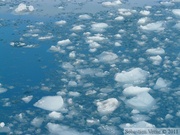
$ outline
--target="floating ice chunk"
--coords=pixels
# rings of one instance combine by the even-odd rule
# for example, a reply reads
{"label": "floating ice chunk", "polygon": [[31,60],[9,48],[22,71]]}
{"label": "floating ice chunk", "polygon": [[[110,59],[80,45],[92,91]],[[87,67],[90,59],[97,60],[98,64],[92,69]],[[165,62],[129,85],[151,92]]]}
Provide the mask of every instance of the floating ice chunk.
{"label": "floating ice chunk", "polygon": [[174,9],[172,10],[173,14],[174,14],[178,16],[180,16],[180,9]]}
{"label": "floating ice chunk", "polygon": [[121,127],[124,128],[155,128],[155,125],[149,123],[145,121],[139,121],[139,122],[132,124],[126,123],[128,124],[122,124]]}
{"label": "floating ice chunk", "polygon": [[101,53],[98,57],[99,61],[101,62],[112,63],[117,62],[115,61],[119,58],[118,57],[115,53],[105,51]]}
{"label": "floating ice chunk", "polygon": [[77,83],[74,81],[69,81],[68,86],[71,87],[77,87]]}
{"label": "floating ice chunk", "polygon": [[117,10],[120,12],[118,13],[125,16],[129,16],[133,14],[131,13],[135,12],[129,9],[126,9],[122,8]]}
{"label": "floating ice chunk", "polygon": [[104,32],[105,30],[108,26],[108,24],[104,23],[95,23],[91,25],[92,29],[90,30],[97,32]]}
{"label": "floating ice chunk", "polygon": [[122,4],[121,0],[116,0],[112,2],[108,1],[107,2],[103,2],[102,5],[108,7],[118,6],[118,5]]}
{"label": "floating ice chunk", "polygon": [[115,109],[116,110],[119,104],[118,100],[115,98],[110,98],[106,100],[100,102],[100,101],[96,103],[96,104],[98,108],[97,109],[99,113],[104,115],[112,113]]}
{"label": "floating ice chunk", "polygon": [[55,52],[60,52],[61,51],[60,46],[54,46],[52,45],[49,49],[50,51]]}
{"label": "floating ice chunk", "polygon": [[141,13],[139,14],[145,15],[146,15],[146,16],[150,14],[150,11],[144,10],[143,10],[139,12]]}
{"label": "floating ice chunk", "polygon": [[124,17],[123,16],[119,16],[115,18],[116,21],[120,21],[124,20]]}
{"label": "floating ice chunk", "polygon": [[161,78],[158,78],[154,87],[156,89],[167,88],[169,84],[169,82],[168,81],[163,79],[164,78],[159,77]]}
{"label": "floating ice chunk", "polygon": [[99,129],[101,131],[102,135],[120,135],[120,131],[118,130],[116,126],[112,126],[105,125],[101,126],[97,129]]}
{"label": "floating ice chunk", "polygon": [[155,48],[147,49],[146,52],[147,54],[154,55],[160,55],[165,54],[165,50],[163,48],[157,47],[159,48]]}
{"label": "floating ice chunk", "polygon": [[10,132],[10,128],[4,125],[6,124],[4,122],[0,122],[0,134],[5,135],[7,135],[5,134]]}
{"label": "floating ice chunk", "polygon": [[134,115],[131,117],[134,122],[145,121],[149,120],[150,118],[148,116],[139,114],[135,114],[137,115]]}
{"label": "floating ice chunk", "polygon": [[163,1],[165,2],[160,2],[160,4],[166,6],[171,6],[175,4],[169,1]]}
{"label": "floating ice chunk", "polygon": [[34,106],[39,108],[51,111],[60,111],[62,108],[64,104],[64,102],[61,96],[46,96],[44,97],[43,97],[34,104]]}
{"label": "floating ice chunk", "polygon": [[82,133],[68,127],[69,126],[63,126],[58,124],[50,123],[50,121],[47,125],[47,128],[50,133],[54,135],[91,135],[89,133],[83,132]]}
{"label": "floating ice chunk", "polygon": [[146,92],[142,92],[144,93],[141,93],[134,97],[128,100],[127,99],[127,104],[134,109],[138,109],[140,111],[148,111],[154,106],[155,102],[154,98],[148,93]]}
{"label": "floating ice chunk", "polygon": [[83,15],[79,15],[79,19],[84,20],[88,20],[92,18],[90,15],[86,14],[81,14]]}
{"label": "floating ice chunk", "polygon": [[49,112],[48,116],[53,119],[61,119],[63,117],[61,113],[59,112],[54,111],[50,113]]}
{"label": "floating ice chunk", "polygon": [[6,92],[7,90],[7,89],[0,86],[0,94]]}
{"label": "floating ice chunk", "polygon": [[22,98],[22,100],[26,103],[28,103],[32,100],[33,96],[31,95],[32,96],[27,96]]}
{"label": "floating ice chunk", "polygon": [[75,51],[73,51],[69,53],[69,57],[71,58],[75,58],[76,56],[76,55]]}
{"label": "floating ice chunk", "polygon": [[69,39],[65,39],[65,40],[58,41],[57,44],[61,46],[65,46],[71,44],[71,41]]}
{"label": "floating ice chunk", "polygon": [[15,10],[16,13],[21,13],[30,12],[34,11],[34,7],[32,5],[28,6],[26,4],[22,3],[21,2]]}
{"label": "floating ice chunk", "polygon": [[125,72],[127,71],[123,71],[120,73],[116,73],[115,76],[115,81],[122,83],[133,84],[140,84],[145,82],[147,77],[148,77],[149,73],[147,71],[143,70],[140,68],[135,68],[131,69],[132,70]]}
{"label": "floating ice chunk", "polygon": [[174,117],[170,114],[167,114],[165,117],[166,120],[172,119]]}
{"label": "floating ice chunk", "polygon": [[43,119],[44,118],[39,118],[38,117],[34,118],[31,122],[31,126],[32,125],[36,127],[40,127],[42,125]]}
{"label": "floating ice chunk", "polygon": [[123,90],[123,94],[127,96],[134,96],[139,94],[143,92],[147,92],[151,90],[150,88],[145,87],[131,86],[129,87],[128,87]]}
{"label": "floating ice chunk", "polygon": [[78,92],[72,92],[72,91],[68,93],[70,97],[71,96],[76,97],[80,96],[80,93]]}
{"label": "floating ice chunk", "polygon": [[157,55],[158,56],[152,56],[148,58],[152,61],[153,65],[160,65],[162,61],[162,60],[161,56]]}
{"label": "floating ice chunk", "polygon": [[58,25],[65,25],[66,23],[66,21],[64,20],[59,20],[61,21],[56,21],[55,24]]}
{"label": "floating ice chunk", "polygon": [[138,24],[144,24],[148,22],[149,20],[149,18],[147,17],[142,17],[144,18],[140,18],[138,21]]}
{"label": "floating ice chunk", "polygon": [[82,25],[78,25],[76,26],[75,26],[71,29],[74,31],[79,31],[84,30],[82,29],[86,26]]}
{"label": "floating ice chunk", "polygon": [[141,25],[140,28],[144,30],[151,31],[161,31],[165,29],[163,26],[163,22],[159,22],[161,21],[153,23],[149,23],[146,25]]}
{"label": "floating ice chunk", "polygon": [[87,37],[89,43],[90,41],[93,42],[91,41],[98,42],[99,42],[107,40],[107,38],[106,38],[101,34],[94,34],[96,35]]}
{"label": "floating ice chunk", "polygon": [[179,22],[177,23],[176,23],[174,27],[180,29],[180,22]]}
{"label": "floating ice chunk", "polygon": [[180,2],[180,0],[172,0],[172,2]]}

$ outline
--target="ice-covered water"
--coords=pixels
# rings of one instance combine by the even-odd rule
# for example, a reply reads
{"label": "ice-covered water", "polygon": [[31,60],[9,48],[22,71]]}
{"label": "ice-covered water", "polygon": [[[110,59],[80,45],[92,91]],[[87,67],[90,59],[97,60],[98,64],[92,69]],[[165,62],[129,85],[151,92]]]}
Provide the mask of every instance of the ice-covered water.
{"label": "ice-covered water", "polygon": [[39,134],[62,135],[122,135],[124,128],[157,128],[180,127],[180,111],[179,99],[180,91],[180,19],[180,0],[146,1],[132,1],[114,0],[110,1],[102,0],[82,0],[42,1],[38,0],[24,1],[20,1],[0,0],[0,134]]}

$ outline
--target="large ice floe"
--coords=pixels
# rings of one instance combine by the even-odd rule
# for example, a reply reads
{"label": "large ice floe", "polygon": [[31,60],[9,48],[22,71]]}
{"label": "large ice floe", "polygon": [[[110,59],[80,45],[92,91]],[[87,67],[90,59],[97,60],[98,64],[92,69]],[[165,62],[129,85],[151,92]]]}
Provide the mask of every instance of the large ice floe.
{"label": "large ice floe", "polygon": [[128,71],[123,71],[120,73],[116,73],[115,76],[115,81],[126,84],[140,84],[145,82],[149,74],[147,71],[143,70],[140,68],[134,68]]}
{"label": "large ice floe", "polygon": [[62,108],[64,104],[64,102],[61,96],[45,96],[47,97],[43,97],[34,104],[34,106],[39,108],[51,111],[60,111]]}

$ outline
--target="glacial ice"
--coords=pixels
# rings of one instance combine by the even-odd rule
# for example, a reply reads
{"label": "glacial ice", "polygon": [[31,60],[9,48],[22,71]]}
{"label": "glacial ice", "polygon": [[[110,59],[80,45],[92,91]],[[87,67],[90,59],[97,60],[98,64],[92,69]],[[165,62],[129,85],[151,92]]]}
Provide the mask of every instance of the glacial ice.
{"label": "glacial ice", "polygon": [[97,109],[99,113],[104,115],[112,113],[115,109],[116,111],[117,106],[118,108],[119,102],[116,98],[109,98],[109,99],[102,101],[98,101],[96,104],[98,108]]}
{"label": "glacial ice", "polygon": [[148,93],[146,92],[142,92],[144,93],[141,93],[136,96],[132,98],[127,100],[127,104],[134,109],[138,109],[140,111],[149,111],[153,107],[155,103],[155,99]]}
{"label": "glacial ice", "polygon": [[144,92],[147,92],[151,90],[150,88],[144,87],[132,86],[130,86],[128,87],[123,90],[123,94],[127,96],[134,96]]}
{"label": "glacial ice", "polygon": [[60,111],[62,108],[64,104],[64,102],[61,96],[46,96],[44,97],[43,97],[34,104],[34,106],[45,110],[52,111]]}
{"label": "glacial ice", "polygon": [[149,74],[147,71],[143,70],[140,68],[134,68],[128,71],[123,71],[120,73],[116,73],[115,76],[115,81],[126,84],[140,84],[145,82]]}

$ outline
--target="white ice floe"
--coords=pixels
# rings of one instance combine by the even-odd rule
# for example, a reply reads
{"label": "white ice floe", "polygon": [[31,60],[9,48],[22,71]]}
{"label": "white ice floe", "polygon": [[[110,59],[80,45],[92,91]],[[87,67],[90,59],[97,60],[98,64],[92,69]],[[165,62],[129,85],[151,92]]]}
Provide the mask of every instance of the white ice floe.
{"label": "white ice floe", "polygon": [[136,12],[137,11],[128,9],[122,8],[121,8],[117,10],[120,12],[118,13],[124,16],[128,16],[133,15],[131,14]]}
{"label": "white ice floe", "polygon": [[59,20],[61,21],[56,21],[55,24],[57,25],[61,25],[59,26],[64,25],[67,23],[65,20],[64,20]]}
{"label": "white ice floe", "polygon": [[4,122],[0,122],[0,134],[5,135],[9,133],[11,131],[9,127],[5,126],[5,123]]}
{"label": "white ice floe", "polygon": [[174,27],[180,29],[180,22],[179,22],[177,23],[176,23]]}
{"label": "white ice floe", "polygon": [[151,118],[145,115],[140,114],[136,114],[132,116],[131,117],[134,122],[145,121],[149,120]]}
{"label": "white ice floe", "polygon": [[155,84],[154,88],[157,89],[167,88],[169,86],[170,82],[167,82],[169,81],[162,79],[164,78],[159,77],[161,78],[158,78]]}
{"label": "white ice floe", "polygon": [[120,73],[116,73],[115,76],[115,81],[126,84],[140,84],[145,82],[149,74],[147,71],[143,70],[140,68],[134,68],[128,71],[123,71]]}
{"label": "white ice floe", "polygon": [[140,15],[141,14],[146,16],[150,14],[150,11],[144,10],[140,11]]}
{"label": "white ice floe", "polygon": [[7,90],[7,89],[0,86],[0,94],[6,92]]}
{"label": "white ice floe", "polygon": [[61,46],[65,46],[71,44],[71,41],[69,39],[65,39],[65,40],[58,41],[57,44]]}
{"label": "white ice floe", "polygon": [[123,94],[127,96],[134,96],[139,94],[143,92],[147,92],[151,90],[151,88],[145,87],[131,86],[128,87],[123,90]]}
{"label": "white ice floe", "polygon": [[97,32],[104,32],[105,30],[108,26],[108,24],[104,23],[95,23],[91,25],[92,28],[91,29],[92,31]]}
{"label": "white ice floe", "polygon": [[78,97],[80,96],[80,93],[78,92],[74,92],[70,91],[68,94],[69,96]]}
{"label": "white ice floe", "polygon": [[149,18],[147,17],[142,17],[144,18],[140,18],[138,21],[138,24],[144,24],[148,22],[149,20]]}
{"label": "white ice floe", "polygon": [[173,14],[174,14],[178,16],[180,16],[180,9],[174,9],[172,10]]}
{"label": "white ice floe", "polygon": [[92,18],[90,15],[86,14],[81,14],[83,15],[79,15],[79,19],[84,20],[88,20]]}
{"label": "white ice floe", "polygon": [[123,16],[119,16],[115,18],[116,21],[120,21],[124,20],[124,17]]}
{"label": "white ice floe", "polygon": [[117,127],[112,125],[112,126],[107,125],[103,125],[98,128],[100,131],[102,135],[120,135],[121,133],[118,129]]}
{"label": "white ice floe", "polygon": [[154,55],[160,55],[165,54],[165,50],[163,48],[157,47],[159,48],[155,48],[147,49],[146,52],[147,54]]}
{"label": "white ice floe", "polygon": [[50,51],[55,52],[60,52],[61,51],[60,46],[56,46],[52,45],[49,49]]}
{"label": "white ice floe", "polygon": [[22,100],[26,103],[28,103],[32,100],[33,96],[31,95],[29,96],[23,97]]}
{"label": "white ice floe", "polygon": [[98,56],[98,60],[101,62],[112,63],[117,62],[115,61],[119,58],[118,57],[115,53],[106,51],[104,51],[99,55]]}
{"label": "white ice floe", "polygon": [[153,66],[154,65],[160,65],[162,61],[162,60],[161,56],[157,55],[158,56],[152,56],[148,58],[152,61]]}
{"label": "white ice floe", "polygon": [[64,104],[64,102],[61,96],[46,96],[44,97],[43,97],[34,104],[34,106],[45,110],[54,111],[60,111],[62,108]]}
{"label": "white ice floe", "polygon": [[89,133],[83,132],[79,132],[75,130],[68,127],[69,126],[64,126],[59,124],[51,123],[50,122],[47,124],[47,128],[50,133],[54,135],[91,135]]}
{"label": "white ice floe", "polygon": [[96,35],[87,37],[87,41],[88,43],[93,41],[96,42],[101,42],[107,40],[107,38],[106,38],[101,34],[94,34]]}
{"label": "white ice floe", "polygon": [[41,126],[43,122],[43,118],[39,118],[38,117],[34,118],[31,122],[31,126],[32,125],[36,127],[40,127]]}
{"label": "white ice floe", "polygon": [[69,81],[68,84],[69,87],[77,87],[77,82],[73,81]]}
{"label": "white ice floe", "polygon": [[143,30],[150,31],[161,31],[165,29],[163,25],[163,22],[159,21],[154,23],[149,23],[146,25],[142,25],[139,27]]}
{"label": "white ice floe", "polygon": [[28,6],[26,4],[22,3],[20,3],[16,9],[14,11],[17,13],[25,13],[34,11],[34,7],[32,5]]}
{"label": "white ice floe", "polygon": [[59,112],[54,111],[48,114],[48,115],[50,118],[59,120],[63,118],[62,114]]}
{"label": "white ice floe", "polygon": [[145,121],[139,121],[139,122],[132,124],[128,123],[120,125],[122,128],[155,128],[155,125],[152,124]]}
{"label": "white ice floe", "polygon": [[72,30],[73,31],[82,31],[84,29],[85,25],[77,25],[73,27]]}
{"label": "white ice floe", "polygon": [[150,111],[155,104],[155,100],[154,99],[149,93],[145,92],[141,93],[136,96],[132,98],[127,100],[127,105],[128,105],[134,109],[136,109],[140,111]]}
{"label": "white ice floe", "polygon": [[111,1],[103,2],[102,3],[103,6],[108,7],[112,7],[117,6],[122,4],[121,0],[116,0],[112,2]]}
{"label": "white ice floe", "polygon": [[117,99],[115,98],[109,98],[109,99],[102,101],[98,101],[96,104],[98,108],[97,109],[99,113],[104,115],[112,113],[115,109],[116,110],[119,105],[119,103]]}

